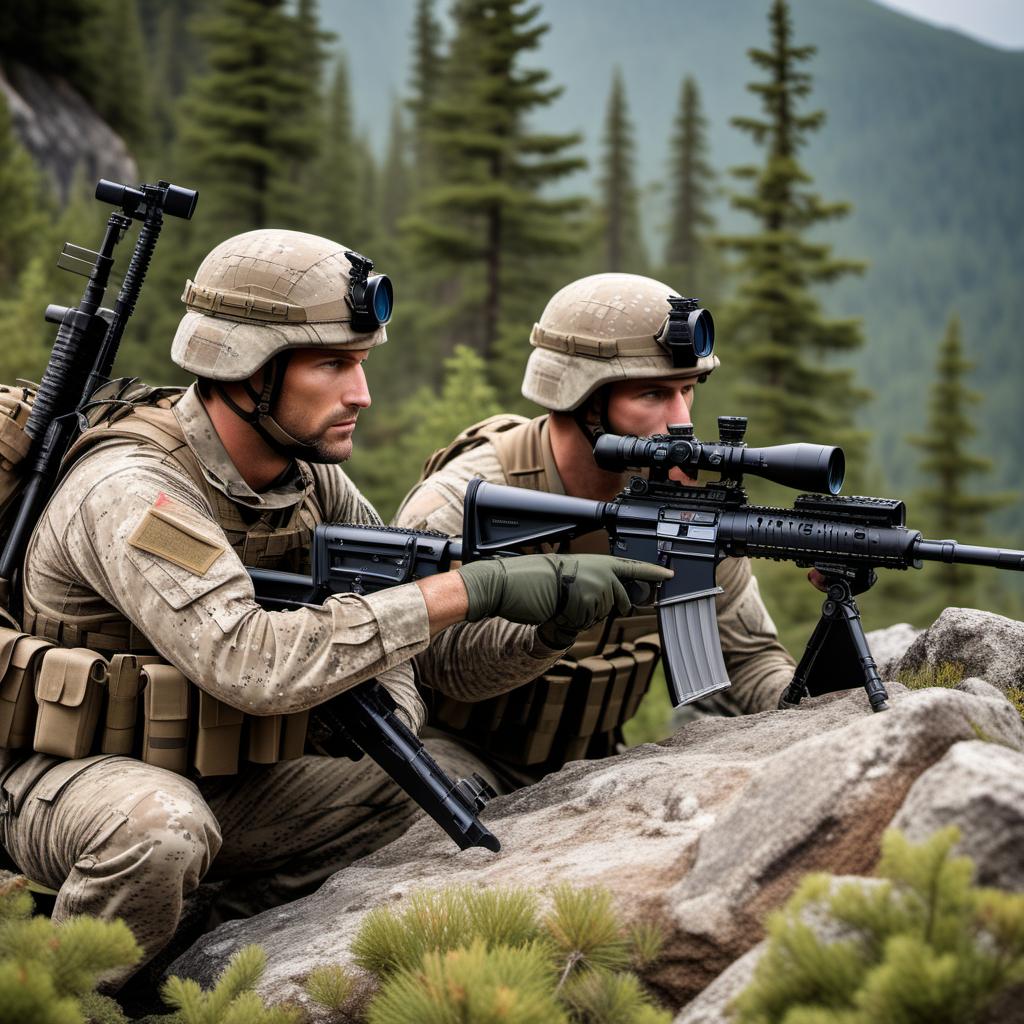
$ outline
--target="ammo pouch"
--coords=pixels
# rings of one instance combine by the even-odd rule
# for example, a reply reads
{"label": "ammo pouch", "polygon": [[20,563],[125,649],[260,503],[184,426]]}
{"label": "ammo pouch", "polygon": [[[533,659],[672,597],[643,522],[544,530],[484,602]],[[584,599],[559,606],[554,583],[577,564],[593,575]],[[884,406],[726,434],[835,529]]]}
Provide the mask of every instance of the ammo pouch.
{"label": "ammo pouch", "polygon": [[100,743],[100,752],[107,754],[131,755],[136,748],[139,694],[143,684],[141,675],[144,666],[159,662],[159,657],[127,654],[118,654],[110,658],[107,691],[108,696],[103,731]]}
{"label": "ammo pouch", "polygon": [[35,692],[36,675],[44,652],[54,646],[48,641],[16,630],[0,627],[0,747],[9,749],[32,748],[37,708]]}
{"label": "ammo pouch", "polygon": [[103,704],[108,676],[108,664],[102,656],[84,648],[52,648],[44,653],[35,683],[35,693],[38,705],[33,746],[37,752],[73,759],[83,758],[91,753]]}
{"label": "ammo pouch", "polygon": [[527,768],[541,766],[551,771],[572,760],[612,753],[622,725],[634,715],[650,684],[660,651],[658,633],[638,637],[634,642],[624,641],[576,661],[560,660],[539,678],[500,696],[471,704],[439,695],[432,708],[430,724],[459,737],[479,749],[514,766]]}
{"label": "ammo pouch", "polygon": [[186,774],[188,769],[189,737],[190,684],[179,670],[168,664],[151,664],[142,669],[144,716],[141,757],[144,762],[181,774]]}
{"label": "ammo pouch", "polygon": [[309,711],[288,715],[258,716],[247,716],[246,755],[246,760],[258,764],[271,764],[281,760],[289,760],[301,756],[304,748],[309,715]]}
{"label": "ammo pouch", "polygon": [[300,757],[304,752],[308,711],[291,715],[251,716],[219,700],[188,681],[178,670],[167,664],[152,664],[141,670],[144,726],[141,757],[146,762],[182,774],[188,774],[190,765],[196,775],[203,777],[232,775],[238,772],[240,759],[263,765]]}

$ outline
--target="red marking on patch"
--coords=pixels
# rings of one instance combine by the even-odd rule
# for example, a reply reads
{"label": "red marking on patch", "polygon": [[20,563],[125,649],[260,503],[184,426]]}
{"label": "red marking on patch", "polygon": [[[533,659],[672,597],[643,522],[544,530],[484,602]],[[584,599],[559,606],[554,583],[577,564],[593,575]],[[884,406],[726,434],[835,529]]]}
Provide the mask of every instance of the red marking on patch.
{"label": "red marking on patch", "polygon": [[153,506],[157,508],[170,503],[173,500],[168,497],[165,492],[160,492]]}

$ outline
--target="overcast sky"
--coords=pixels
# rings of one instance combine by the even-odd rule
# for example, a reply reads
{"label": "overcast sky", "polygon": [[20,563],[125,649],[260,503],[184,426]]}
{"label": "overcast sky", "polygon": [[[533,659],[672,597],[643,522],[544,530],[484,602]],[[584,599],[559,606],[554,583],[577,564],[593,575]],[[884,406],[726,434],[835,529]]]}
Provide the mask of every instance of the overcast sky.
{"label": "overcast sky", "polygon": [[989,44],[1004,49],[1024,49],[1024,0],[875,0],[880,3],[936,25],[955,29]]}

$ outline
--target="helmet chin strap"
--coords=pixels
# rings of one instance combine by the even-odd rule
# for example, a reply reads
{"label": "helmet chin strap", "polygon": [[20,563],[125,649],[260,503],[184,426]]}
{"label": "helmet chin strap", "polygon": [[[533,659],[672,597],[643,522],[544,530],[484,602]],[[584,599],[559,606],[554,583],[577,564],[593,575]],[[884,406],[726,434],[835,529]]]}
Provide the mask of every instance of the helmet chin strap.
{"label": "helmet chin strap", "polygon": [[[603,385],[585,402],[572,411],[573,418],[590,446],[594,447],[599,437],[606,433],[616,433],[608,418],[609,392],[609,385]],[[591,415],[595,410],[595,404],[600,426],[593,426],[589,421]]]}
{"label": "helmet chin strap", "polygon": [[265,365],[261,392],[257,392],[248,379],[241,384],[254,404],[253,410],[244,410],[231,398],[221,382],[215,382],[215,389],[234,414],[250,425],[273,450],[288,457],[314,463],[326,461],[318,449],[299,440],[286,431],[273,417],[272,410],[280,395],[290,353],[286,351],[279,354]]}

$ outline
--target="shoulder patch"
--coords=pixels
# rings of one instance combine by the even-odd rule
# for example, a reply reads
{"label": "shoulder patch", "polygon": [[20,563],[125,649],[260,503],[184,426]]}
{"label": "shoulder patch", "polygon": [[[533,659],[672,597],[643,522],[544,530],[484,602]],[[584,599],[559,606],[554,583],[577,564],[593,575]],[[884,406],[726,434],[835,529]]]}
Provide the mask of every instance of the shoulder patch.
{"label": "shoulder patch", "polygon": [[203,576],[227,548],[227,541],[214,539],[199,529],[190,519],[188,511],[161,492],[127,542],[138,549],[163,558],[196,575]]}

